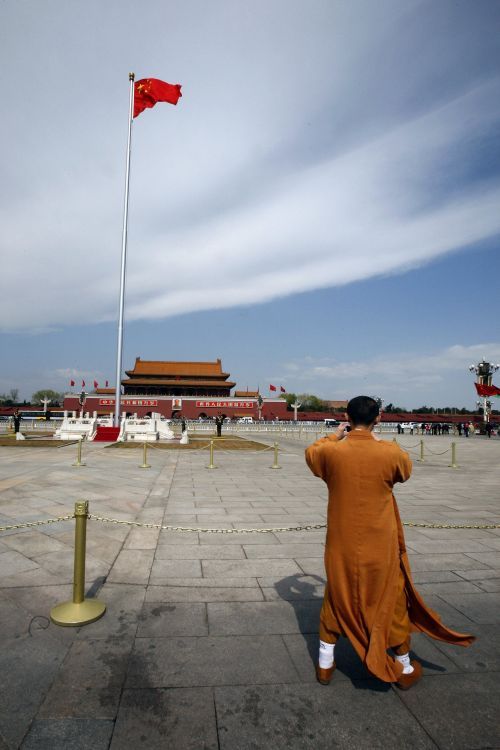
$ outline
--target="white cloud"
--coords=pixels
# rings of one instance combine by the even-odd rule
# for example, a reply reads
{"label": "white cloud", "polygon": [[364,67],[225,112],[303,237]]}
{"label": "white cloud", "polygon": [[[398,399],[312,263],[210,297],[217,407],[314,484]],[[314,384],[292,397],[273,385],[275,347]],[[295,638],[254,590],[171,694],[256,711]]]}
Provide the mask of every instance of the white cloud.
{"label": "white cloud", "polygon": [[284,364],[282,378],[288,389],[303,392],[313,392],[326,398],[350,398],[362,391],[368,394],[381,396],[387,402],[403,401],[402,406],[414,407],[422,404],[422,399],[428,398],[429,385],[433,394],[433,405],[461,405],[453,399],[463,400],[464,382],[470,386],[470,402],[476,399],[473,383],[476,376],[468,371],[469,366],[476,363],[484,358],[494,364],[500,364],[500,341],[467,346],[456,344],[434,353],[418,355],[405,351],[363,360],[342,361],[329,358],[322,359],[306,358],[301,361],[292,361]]}
{"label": "white cloud", "polygon": [[[127,304],[128,319],[159,318],[184,312],[256,303],[307,290],[346,283],[416,267],[500,233],[500,181],[481,173],[461,174],[481,153],[483,140],[500,124],[500,79],[492,72],[457,66],[464,29],[455,26],[455,37],[419,49],[418,34],[426,36],[434,21],[431,6],[387,0],[381,4],[317,2],[314,13],[301,3],[260,3],[258,13],[216,2],[205,12],[196,2],[167,16],[161,3],[150,3],[147,41],[133,34],[135,54],[145,69],[164,70],[184,83],[184,96],[176,110],[163,104],[134,122]],[[9,91],[10,110],[1,124],[8,187],[0,211],[3,262],[0,319],[3,330],[31,329],[115,319],[117,307],[126,90],[115,83],[128,61],[127,28],[117,26],[116,8],[90,1],[85,15],[60,7],[57,39],[49,18],[34,6],[30,17],[12,11],[12,40],[24,39],[24,58],[4,47],[4,73],[16,64],[16,75],[35,79],[29,103],[18,86]],[[90,45],[88,57],[78,61],[71,52],[85,39]],[[164,28],[168,21],[170,57],[164,57]],[[40,54],[48,68],[45,77],[39,76]],[[443,75],[440,86],[433,84],[437,65]],[[193,10],[201,23],[193,29]],[[50,123],[44,108],[51,101]],[[410,60],[412,45],[419,57]]]}

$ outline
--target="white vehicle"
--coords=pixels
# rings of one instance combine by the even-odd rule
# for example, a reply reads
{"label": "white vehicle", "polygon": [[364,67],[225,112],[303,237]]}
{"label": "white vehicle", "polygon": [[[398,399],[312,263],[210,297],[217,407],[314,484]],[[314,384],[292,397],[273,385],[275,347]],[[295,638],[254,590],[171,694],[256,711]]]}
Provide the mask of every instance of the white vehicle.
{"label": "white vehicle", "polygon": [[411,433],[414,429],[416,425],[412,422],[409,422],[405,423],[401,423],[401,426],[403,433]]}
{"label": "white vehicle", "polygon": [[249,416],[244,417],[240,418],[237,421],[238,424],[250,424],[254,422],[253,417]]}

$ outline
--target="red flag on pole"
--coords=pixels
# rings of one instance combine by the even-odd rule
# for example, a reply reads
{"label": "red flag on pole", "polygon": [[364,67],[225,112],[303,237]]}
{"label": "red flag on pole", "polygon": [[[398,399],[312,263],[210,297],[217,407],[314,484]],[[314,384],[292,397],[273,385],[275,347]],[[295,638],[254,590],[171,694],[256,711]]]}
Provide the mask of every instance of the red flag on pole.
{"label": "red flag on pole", "polygon": [[107,379],[105,382],[105,386],[107,389],[109,384]]}
{"label": "red flag on pole", "polygon": [[282,386],[280,386],[280,392],[282,393],[286,393],[286,389]]}
{"label": "red flag on pole", "polygon": [[98,383],[95,379],[93,382],[94,388],[97,388],[98,387]]}
{"label": "red flag on pole", "polygon": [[483,397],[496,396],[500,396],[500,388],[493,385],[487,385],[483,384],[475,383],[476,390],[478,395]]}
{"label": "red flag on pole", "polygon": [[271,391],[275,391],[277,390],[276,386],[275,386],[271,384],[270,383],[269,390]]}
{"label": "red flag on pole", "polygon": [[70,387],[71,387],[75,386],[75,382],[74,380],[70,380]]}
{"label": "red flag on pole", "polygon": [[134,87],[134,108],[133,117],[136,118],[145,108],[151,108],[158,102],[167,102],[176,105],[179,99],[182,95],[181,90],[181,85],[177,84],[173,85],[155,78],[147,78],[135,82]]}
{"label": "red flag on pole", "polygon": [[85,382],[86,381],[82,380],[82,387],[81,385],[82,388],[85,387]]}

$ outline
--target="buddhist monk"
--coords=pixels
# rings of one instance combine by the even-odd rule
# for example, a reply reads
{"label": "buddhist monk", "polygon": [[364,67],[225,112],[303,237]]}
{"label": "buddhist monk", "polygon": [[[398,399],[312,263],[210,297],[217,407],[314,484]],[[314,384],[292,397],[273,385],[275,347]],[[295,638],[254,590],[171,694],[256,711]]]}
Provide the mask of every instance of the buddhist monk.
{"label": "buddhist monk", "polygon": [[415,631],[423,632],[435,639],[462,646],[470,645],[474,640],[473,636],[452,631],[442,624],[438,615],[426,606],[414,587],[405,546],[403,529],[393,491],[394,484],[407,481],[411,475],[412,463],[407,453],[394,443],[375,438],[373,428],[380,420],[378,403],[372,398],[359,395],[348,403],[346,416],[348,423],[340,425],[336,433],[317,441],[306,449],[306,461],[312,472],[326,482],[329,490],[325,560],[327,582],[320,618],[320,639],[319,660],[316,670],[318,682],[329,685],[335,669],[334,648],[340,634],[347,637],[370,673],[383,681],[394,683],[402,689],[408,689],[420,679],[423,669],[418,661],[410,659],[410,632]]}

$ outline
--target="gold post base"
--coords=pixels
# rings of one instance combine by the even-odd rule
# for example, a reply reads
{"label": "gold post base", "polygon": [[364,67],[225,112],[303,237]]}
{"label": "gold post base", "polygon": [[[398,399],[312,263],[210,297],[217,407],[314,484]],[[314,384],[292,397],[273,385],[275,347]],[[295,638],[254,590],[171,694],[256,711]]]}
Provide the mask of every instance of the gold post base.
{"label": "gold post base", "polygon": [[84,462],[76,462],[72,464],[72,466],[77,467],[82,467],[86,466],[86,463]]}
{"label": "gold post base", "polygon": [[74,627],[94,622],[104,615],[107,606],[101,601],[94,599],[85,599],[83,602],[78,604],[71,601],[64,602],[54,607],[50,612],[50,619],[56,624],[61,626]]}
{"label": "gold post base", "polygon": [[274,469],[281,469],[282,467],[278,465],[273,465],[269,468]]}
{"label": "gold post base", "polygon": [[139,468],[145,469],[147,468],[151,468],[151,465],[144,463],[141,465],[139,465]]}

